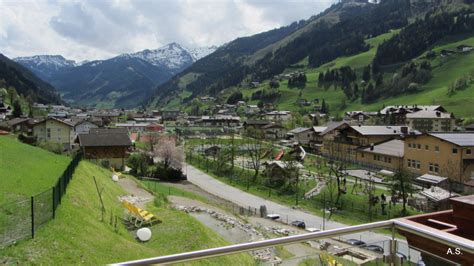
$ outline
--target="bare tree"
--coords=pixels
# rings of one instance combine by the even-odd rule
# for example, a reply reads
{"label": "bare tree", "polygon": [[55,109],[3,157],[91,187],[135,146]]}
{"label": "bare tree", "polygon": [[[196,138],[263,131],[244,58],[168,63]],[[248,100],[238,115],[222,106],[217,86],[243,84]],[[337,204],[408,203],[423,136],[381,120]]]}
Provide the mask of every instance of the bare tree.
{"label": "bare tree", "polygon": [[250,158],[251,162],[251,166],[254,171],[253,182],[255,182],[259,174],[261,167],[261,162],[265,153],[265,151],[262,145],[262,140],[264,135],[263,131],[256,129],[251,129],[246,132],[249,138],[246,144],[246,151]]}
{"label": "bare tree", "polygon": [[181,169],[184,159],[184,151],[182,146],[177,146],[175,140],[168,138],[162,138],[155,147],[154,154],[158,159],[162,161],[165,167],[168,168]]}
{"label": "bare tree", "polygon": [[154,132],[151,132],[147,134],[150,150],[150,151],[154,151],[155,149],[156,144],[158,143],[160,138],[158,133]]}
{"label": "bare tree", "polygon": [[412,180],[408,172],[402,168],[402,165],[400,165],[396,173],[392,176],[390,180],[390,184],[392,192],[393,195],[398,194],[402,197],[403,202],[403,206],[402,215],[406,215],[407,214],[406,205],[407,204],[409,195],[414,192],[414,188],[412,184]]}

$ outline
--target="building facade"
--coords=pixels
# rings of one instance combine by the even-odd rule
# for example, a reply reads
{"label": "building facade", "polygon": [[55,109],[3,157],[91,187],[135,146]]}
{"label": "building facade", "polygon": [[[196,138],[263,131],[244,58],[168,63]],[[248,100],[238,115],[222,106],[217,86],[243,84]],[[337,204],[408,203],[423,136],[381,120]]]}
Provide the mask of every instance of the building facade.
{"label": "building facade", "polygon": [[427,133],[417,136],[407,136],[405,139],[405,151],[404,168],[417,175],[422,175],[427,173],[448,178],[461,183],[465,183],[474,184],[474,132],[450,132],[448,133]]}
{"label": "building facade", "polygon": [[33,134],[39,142],[49,142],[62,144],[64,147],[64,149],[71,149],[72,147],[75,134],[73,125],[67,122],[54,118],[48,118],[37,123],[32,126],[33,130],[32,129]]}

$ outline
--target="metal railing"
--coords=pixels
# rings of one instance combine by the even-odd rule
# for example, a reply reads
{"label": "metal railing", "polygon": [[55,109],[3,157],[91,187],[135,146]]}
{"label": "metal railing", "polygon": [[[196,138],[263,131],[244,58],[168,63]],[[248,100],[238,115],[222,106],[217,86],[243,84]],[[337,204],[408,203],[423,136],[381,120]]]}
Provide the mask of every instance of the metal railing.
{"label": "metal railing", "polygon": [[178,263],[215,257],[250,251],[306,241],[326,238],[377,229],[388,228],[392,230],[392,236],[390,248],[390,254],[394,255],[396,253],[395,234],[395,229],[401,229],[416,235],[427,238],[439,243],[447,245],[453,248],[459,248],[468,253],[474,254],[474,241],[460,238],[454,238],[428,230],[413,226],[402,219],[394,219],[383,221],[346,227],[311,233],[290,236],[253,242],[232,245],[208,249],[143,259],[118,263],[112,265],[138,265],[149,264]]}

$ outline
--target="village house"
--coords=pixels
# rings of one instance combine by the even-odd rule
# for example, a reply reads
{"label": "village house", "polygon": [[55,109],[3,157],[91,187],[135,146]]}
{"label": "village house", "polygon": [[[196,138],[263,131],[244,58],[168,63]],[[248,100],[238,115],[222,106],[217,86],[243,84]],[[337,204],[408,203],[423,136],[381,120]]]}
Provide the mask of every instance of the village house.
{"label": "village house", "polygon": [[403,167],[404,147],[404,141],[397,139],[391,139],[393,140],[384,141],[380,143],[376,143],[367,147],[362,147],[357,150],[356,155],[356,160],[361,164],[373,168],[385,169],[395,171]]}
{"label": "village house", "polygon": [[332,125],[320,134],[323,136],[323,145],[322,154],[325,156],[341,160],[347,160],[352,161],[356,160],[356,152],[360,147],[369,146],[372,144],[378,143],[392,139],[399,139],[408,134],[418,134],[420,133],[405,126],[363,126],[365,125],[352,126],[345,122]]}
{"label": "village house", "polygon": [[419,135],[408,135],[405,139],[405,156],[404,165],[407,170],[417,175],[430,174],[448,178],[458,182],[474,185],[474,132],[438,132],[434,133],[426,133]]}
{"label": "village house", "polygon": [[320,120],[325,118],[328,115],[318,112],[314,113],[308,114],[308,118],[311,120],[313,125],[318,125],[320,124]]}
{"label": "village house", "polygon": [[416,112],[423,110],[430,111],[434,111],[447,112],[442,106],[438,105],[395,105],[393,106],[387,106],[380,110],[377,114],[384,118],[386,122],[392,125],[406,125],[406,114]]}
{"label": "village house", "polygon": [[45,142],[58,143],[63,145],[65,149],[71,149],[72,147],[75,135],[74,128],[73,124],[56,118],[51,117],[40,121],[32,125],[32,132],[34,136],[38,142]]}
{"label": "village house", "polygon": [[122,169],[125,165],[125,161],[127,157],[127,151],[133,145],[128,134],[122,130],[121,131],[111,130],[104,130],[100,129],[87,134],[79,134],[78,137],[80,148],[83,153],[85,159],[96,161],[104,160],[108,161],[111,166],[117,169]]}
{"label": "village house", "polygon": [[260,112],[260,108],[256,105],[247,105],[245,109],[245,114],[247,115],[251,115],[256,114]]}
{"label": "village house", "polygon": [[275,139],[273,140],[285,138],[286,134],[286,130],[282,125],[275,123],[270,123],[268,124],[263,126],[261,129],[264,131],[265,139]]}
{"label": "village house", "polygon": [[19,118],[14,118],[10,120],[0,122],[0,129],[12,132],[28,132],[29,130],[29,126],[28,121],[31,119],[27,118],[23,118],[17,117]]}
{"label": "village house", "polygon": [[7,116],[11,114],[11,109],[8,105],[8,108],[5,103],[4,103],[2,99],[0,99],[0,121],[3,120],[5,120]]}
{"label": "village house", "polygon": [[215,127],[213,126],[224,127],[238,127],[240,124],[240,117],[236,116],[226,115],[217,115],[212,117],[210,116],[202,116],[201,120],[196,121],[195,124],[201,126],[208,126]]}
{"label": "village house", "polygon": [[283,161],[276,160],[272,161],[267,161],[263,163],[264,168],[264,175],[269,178],[265,181],[269,183],[266,184],[271,187],[278,187],[284,184],[288,178],[294,177],[298,174],[297,171],[304,168],[302,164],[296,161]]}
{"label": "village house", "polygon": [[87,134],[89,133],[91,128],[96,128],[100,127],[96,124],[88,120],[79,120],[78,122],[74,123],[74,129],[76,136],[79,134]]}
{"label": "village house", "polygon": [[273,121],[287,121],[291,120],[292,116],[290,111],[270,111],[272,112],[267,112],[265,115],[265,119]]}
{"label": "village house", "polygon": [[312,128],[298,127],[287,132],[287,139],[291,141],[299,143],[300,145],[307,146],[313,138],[314,130],[313,132]]}
{"label": "village house", "polygon": [[177,118],[182,114],[181,111],[177,110],[163,110],[160,112],[163,121],[176,121]]}
{"label": "village house", "polygon": [[323,132],[328,128],[325,126],[313,126],[311,129],[313,133],[309,143],[309,146],[315,154],[321,154],[321,152],[323,144],[323,136],[320,134]]}
{"label": "village house", "polygon": [[377,115],[377,113],[360,111],[349,111],[345,113],[345,118],[343,118],[347,121],[354,122],[362,124],[371,117]]}
{"label": "village house", "polygon": [[406,122],[408,126],[417,130],[424,132],[445,132],[452,131],[456,128],[455,116],[451,113],[444,112],[433,110],[421,110],[416,112],[406,114]]}
{"label": "village house", "polygon": [[245,130],[256,129],[260,130],[265,126],[271,124],[272,124],[272,122],[267,120],[247,120],[243,122],[243,129]]}
{"label": "village house", "polygon": [[90,113],[90,116],[94,119],[99,119],[101,120],[103,125],[108,125],[111,123],[117,123],[121,114],[120,112],[110,111],[105,111],[101,112],[94,112]]}
{"label": "village house", "polygon": [[126,128],[130,133],[134,133],[143,132],[147,131],[147,128],[152,124],[147,122],[143,123],[138,123],[134,121],[127,121],[127,123],[117,123],[116,122],[115,127],[120,128]]}

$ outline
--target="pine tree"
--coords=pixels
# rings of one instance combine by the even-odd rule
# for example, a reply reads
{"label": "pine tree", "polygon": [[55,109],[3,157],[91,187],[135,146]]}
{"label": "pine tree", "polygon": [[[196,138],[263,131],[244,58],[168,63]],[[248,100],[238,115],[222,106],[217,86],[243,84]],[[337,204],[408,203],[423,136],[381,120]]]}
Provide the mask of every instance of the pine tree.
{"label": "pine tree", "polygon": [[17,100],[15,100],[13,104],[13,110],[12,114],[14,118],[19,117],[23,114],[21,106],[19,101]]}

